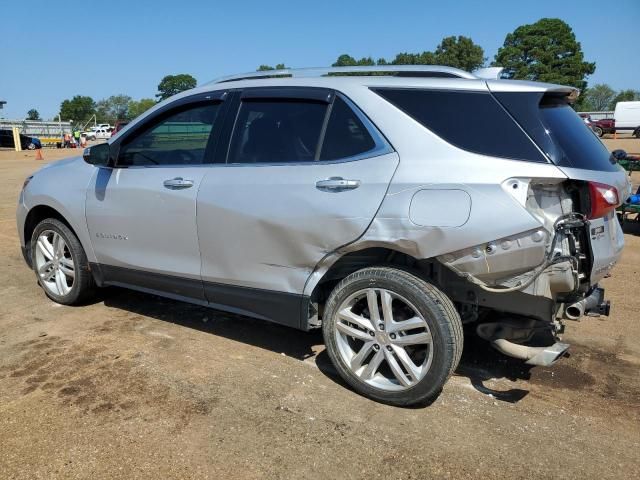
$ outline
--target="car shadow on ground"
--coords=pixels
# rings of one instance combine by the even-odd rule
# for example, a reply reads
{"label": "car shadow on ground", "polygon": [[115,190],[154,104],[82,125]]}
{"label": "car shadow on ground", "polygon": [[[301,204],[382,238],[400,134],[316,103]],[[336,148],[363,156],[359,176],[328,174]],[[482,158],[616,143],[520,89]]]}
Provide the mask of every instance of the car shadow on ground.
{"label": "car shadow on ground", "polygon": [[[339,376],[333,366],[323,345],[322,333],[319,329],[305,332],[272,323],[172,300],[157,296],[114,287],[109,287],[102,292],[98,301],[104,302],[105,306],[122,310],[230,339],[294,358],[301,361],[313,362],[324,375],[345,388],[350,388]],[[497,400],[512,403],[516,403],[528,394],[527,390],[516,388],[500,391],[490,388],[484,384],[492,380],[505,379],[512,381],[530,378],[530,367],[521,361],[504,356],[492,349],[489,344],[473,334],[466,334],[462,358],[454,375],[468,378],[476,390]],[[429,404],[417,405],[418,409]]]}

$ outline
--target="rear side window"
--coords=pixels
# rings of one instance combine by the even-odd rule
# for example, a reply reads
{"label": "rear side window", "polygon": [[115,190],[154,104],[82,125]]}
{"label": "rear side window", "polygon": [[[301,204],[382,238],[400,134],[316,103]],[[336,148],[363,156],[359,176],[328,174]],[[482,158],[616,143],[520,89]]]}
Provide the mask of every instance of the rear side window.
{"label": "rear side window", "polygon": [[228,159],[228,163],[286,163],[315,161],[328,105],[326,103],[307,100],[271,99],[249,99],[242,102],[231,141]]}
{"label": "rear side window", "polygon": [[363,154],[375,148],[376,144],[363,123],[342,98],[336,97],[333,104],[326,129],[322,148],[319,160],[334,160],[352,157]]}
{"label": "rear side window", "polygon": [[489,92],[446,91],[438,90],[406,89],[390,89],[384,88],[373,90],[378,94],[449,143],[467,151],[484,155],[537,162],[548,162],[542,154]]}
{"label": "rear side window", "polygon": [[538,93],[495,93],[496,97],[509,111],[520,124],[556,165],[573,168],[604,171],[616,171],[618,168],[609,151],[566,101],[566,97],[555,95],[545,95]]}
{"label": "rear side window", "polygon": [[204,163],[206,147],[220,109],[220,104],[213,104],[209,103],[192,105],[163,117],[140,133],[134,135],[124,143],[120,149],[118,160],[118,166],[188,165],[196,165]]}

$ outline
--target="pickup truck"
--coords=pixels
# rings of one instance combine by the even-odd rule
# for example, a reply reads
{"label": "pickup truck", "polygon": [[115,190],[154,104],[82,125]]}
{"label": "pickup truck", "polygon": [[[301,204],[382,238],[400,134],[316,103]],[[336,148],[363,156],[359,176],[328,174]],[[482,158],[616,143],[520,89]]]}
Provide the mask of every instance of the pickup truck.
{"label": "pickup truck", "polygon": [[82,134],[89,140],[104,139],[108,139],[111,137],[112,127],[108,126],[108,127],[97,126],[99,127],[93,127],[88,131]]}

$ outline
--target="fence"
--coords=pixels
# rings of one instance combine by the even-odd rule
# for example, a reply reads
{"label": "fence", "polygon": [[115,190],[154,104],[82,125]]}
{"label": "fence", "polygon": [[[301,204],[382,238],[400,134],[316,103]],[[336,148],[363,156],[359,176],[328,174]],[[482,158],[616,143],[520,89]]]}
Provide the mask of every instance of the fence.
{"label": "fence", "polygon": [[584,114],[588,114],[591,118],[593,121],[598,120],[612,118],[614,117],[614,111],[602,111],[586,112],[582,112],[582,111],[578,113]]}
{"label": "fence", "polygon": [[8,120],[4,119],[0,121],[0,129],[11,129],[15,127],[19,128],[21,133],[25,135],[37,137],[43,139],[40,137],[51,138],[56,138],[60,139],[65,133],[72,133],[72,126],[70,122],[44,121],[22,120]]}

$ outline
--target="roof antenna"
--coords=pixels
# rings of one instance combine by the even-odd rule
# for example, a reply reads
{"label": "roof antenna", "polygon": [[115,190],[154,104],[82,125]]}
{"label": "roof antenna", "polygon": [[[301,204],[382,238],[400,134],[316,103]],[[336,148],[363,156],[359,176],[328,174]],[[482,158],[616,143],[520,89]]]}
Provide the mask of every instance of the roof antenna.
{"label": "roof antenna", "polygon": [[497,80],[501,78],[501,75],[505,67],[487,67],[485,68],[481,68],[473,71],[472,74],[478,78],[486,80]]}

